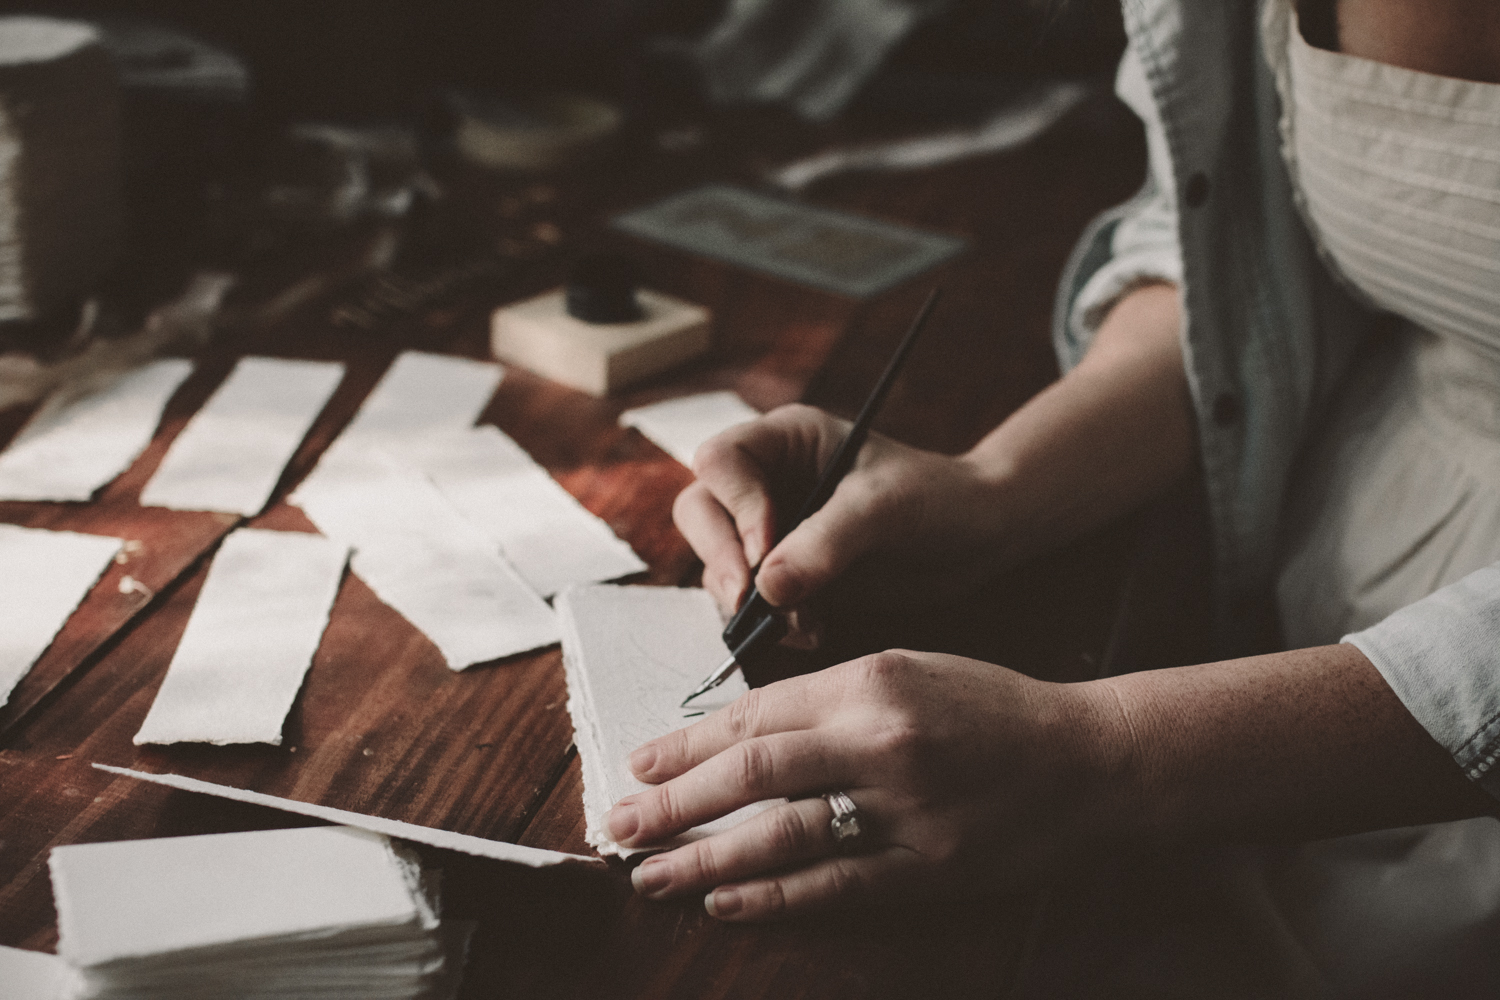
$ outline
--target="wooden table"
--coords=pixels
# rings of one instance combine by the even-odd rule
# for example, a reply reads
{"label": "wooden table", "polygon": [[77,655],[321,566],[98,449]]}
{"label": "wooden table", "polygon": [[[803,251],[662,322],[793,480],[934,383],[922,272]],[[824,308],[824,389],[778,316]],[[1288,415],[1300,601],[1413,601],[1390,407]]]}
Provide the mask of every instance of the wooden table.
{"label": "wooden table", "polygon": [[[137,494],[184,423],[243,353],[345,360],[349,375],[279,484],[276,502],[250,525],[311,531],[303,515],[280,499],[312,467],[397,351],[411,346],[483,357],[487,310],[555,282],[563,253],[509,270],[457,302],[362,327],[329,321],[357,287],[314,284],[305,303],[222,332],[171,404],[151,448],[91,504],[0,504],[0,521],[118,535],[142,543],[126,564],[110,568],[0,715],[0,943],[47,950],[56,944],[46,853],[59,844],[299,825],[291,815],[151,786],[93,770],[94,762],[176,773],[475,835],[585,854],[579,776],[558,649],[450,673],[429,641],[349,574],[280,746],[134,748],[132,742],[181,635],[217,543],[239,523],[234,517],[139,508]],[[847,414],[863,397],[919,299],[938,281],[947,297],[887,405],[878,428],[924,447],[962,449],[1057,374],[1047,334],[1055,277],[1081,226],[1096,211],[1129,195],[1141,175],[1141,143],[1111,105],[1091,106],[1028,150],[904,176],[861,175],[823,182],[809,200],[965,235],[973,248],[932,275],[859,303],[606,234],[599,222],[610,212],[703,179],[742,180],[763,152],[753,128],[717,130],[707,152],[676,157],[643,148],[552,184],[564,249],[615,242],[637,254],[652,285],[712,307],[719,332],[713,356],[616,399],[595,400],[520,370],[510,370],[483,417],[513,436],[644,558],[653,584],[692,583],[698,564],[670,521],[671,501],[691,473],[615,419],[621,408],[692,391],[727,386],[761,409],[801,399]],[[427,859],[445,870],[447,913],[479,920],[466,977],[466,997],[740,997],[1001,996],[1015,980],[1037,921],[1032,898],[907,906],[751,928],[715,924],[696,901],[659,905],[634,898],[623,863],[595,871],[532,871],[433,850]],[[1009,575],[962,605],[911,617],[837,620],[831,657],[902,644],[979,655],[1049,678],[1088,677],[1103,647],[1130,537],[1117,530]],[[127,572],[148,590],[122,595],[118,583]],[[2,437],[25,415],[0,413]],[[496,203],[470,191],[479,216]]]}

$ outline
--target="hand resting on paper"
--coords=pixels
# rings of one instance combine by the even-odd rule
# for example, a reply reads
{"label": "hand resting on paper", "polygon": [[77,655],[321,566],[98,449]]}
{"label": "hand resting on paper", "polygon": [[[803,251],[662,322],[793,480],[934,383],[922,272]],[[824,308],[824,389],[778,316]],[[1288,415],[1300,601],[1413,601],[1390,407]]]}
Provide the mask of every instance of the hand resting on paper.
{"label": "hand resting on paper", "polygon": [[[633,874],[637,891],[654,900],[704,892],[707,910],[723,920],[766,920],[820,908],[917,896],[973,896],[1036,884],[1066,858],[1070,863],[1116,843],[1212,838],[1305,839],[1477,815],[1494,809],[1486,794],[1464,778],[1444,749],[1417,723],[1358,648],[1343,644],[1071,684],[1047,684],[994,665],[943,654],[889,651],[751,691],[712,717],[641,746],[630,758],[635,775],[657,787],[622,799],[607,818],[612,837],[629,846],[649,845],[756,801],[783,796],[791,799],[725,831],[646,860]],[[862,817],[857,853],[838,853],[823,792],[845,791]]]}
{"label": "hand resting on paper", "polygon": [[[611,834],[624,844],[651,844],[752,802],[783,795],[794,799],[722,833],[646,860],[635,872],[636,888],[651,899],[706,892],[709,911],[722,919],[761,920],[874,895],[971,895],[1014,887],[1074,845],[1060,831],[1087,827],[1076,819],[1098,795],[1111,765],[1094,734],[1111,732],[1118,708],[1093,688],[1043,683],[992,665],[948,655],[888,651],[751,692],[700,723],[646,744],[629,759],[638,778],[663,785],[621,800],[608,817]],[[845,857],[834,850],[829,805],[816,793],[843,788],[870,824],[867,853]]]}

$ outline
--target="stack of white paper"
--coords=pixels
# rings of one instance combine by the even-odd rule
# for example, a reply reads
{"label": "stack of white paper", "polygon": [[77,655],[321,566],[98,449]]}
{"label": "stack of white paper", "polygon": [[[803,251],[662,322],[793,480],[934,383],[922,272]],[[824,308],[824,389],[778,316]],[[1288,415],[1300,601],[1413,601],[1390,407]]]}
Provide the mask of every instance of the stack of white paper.
{"label": "stack of white paper", "polygon": [[[734,700],[748,688],[738,673],[684,710],[679,704],[728,654],[720,636],[722,624],[711,596],[699,589],[594,585],[568,588],[556,599],[563,628],[563,654],[572,720],[584,778],[583,799],[587,841],[603,854],[628,856],[650,848],[625,848],[612,841],[603,822],[610,807],[621,798],[649,787],[634,777],[628,766],[628,755],[642,743],[688,725]],[[689,842],[735,824],[767,806],[761,802],[683,834],[673,844]]]}
{"label": "stack of white paper", "polygon": [[122,540],[110,537],[29,528],[5,524],[0,526],[0,705],[5,704],[12,690],[44,651],[122,547]]}
{"label": "stack of white paper", "polygon": [[702,443],[730,428],[757,418],[761,415],[731,391],[718,391],[683,397],[624,411],[619,418],[620,425],[635,428],[684,465],[691,466],[695,452]]}
{"label": "stack of white paper", "polygon": [[66,846],[51,851],[50,866],[58,919],[59,953],[79,977],[71,994],[75,998],[309,998],[376,1000],[432,996],[448,980],[435,906],[425,893],[418,865],[397,852],[386,837],[344,827],[319,827]]}

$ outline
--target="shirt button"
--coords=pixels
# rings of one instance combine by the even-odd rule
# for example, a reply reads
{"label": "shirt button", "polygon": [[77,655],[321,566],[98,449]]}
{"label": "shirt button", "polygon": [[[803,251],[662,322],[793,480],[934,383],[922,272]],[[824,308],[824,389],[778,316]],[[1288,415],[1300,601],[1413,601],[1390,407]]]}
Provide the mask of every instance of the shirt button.
{"label": "shirt button", "polygon": [[1212,406],[1212,418],[1215,424],[1223,429],[1238,423],[1242,414],[1240,402],[1234,393],[1226,391],[1217,396]]}
{"label": "shirt button", "polygon": [[1210,184],[1208,176],[1201,171],[1193,174],[1189,177],[1184,193],[1185,202],[1189,208],[1197,208],[1206,203],[1210,190]]}

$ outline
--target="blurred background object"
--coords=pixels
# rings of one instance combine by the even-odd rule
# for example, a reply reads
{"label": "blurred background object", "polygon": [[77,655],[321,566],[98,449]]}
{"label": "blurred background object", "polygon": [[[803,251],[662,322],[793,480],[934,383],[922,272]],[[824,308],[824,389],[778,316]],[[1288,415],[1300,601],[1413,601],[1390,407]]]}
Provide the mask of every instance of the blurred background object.
{"label": "blurred background object", "polygon": [[0,17],[0,321],[42,322],[63,314],[77,315],[78,305],[115,260],[119,248],[120,202],[118,84],[114,68],[100,43],[99,33],[87,24],[39,17]]}

